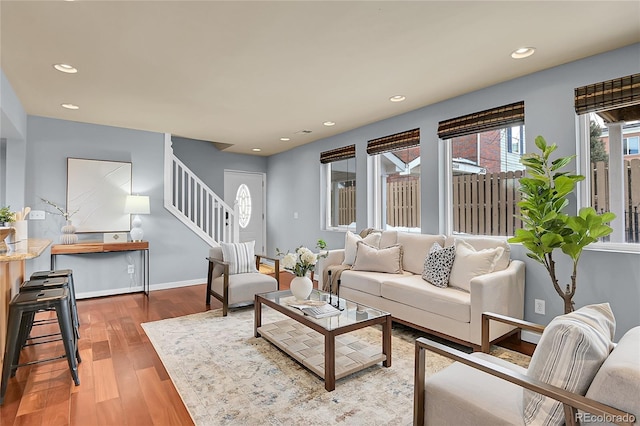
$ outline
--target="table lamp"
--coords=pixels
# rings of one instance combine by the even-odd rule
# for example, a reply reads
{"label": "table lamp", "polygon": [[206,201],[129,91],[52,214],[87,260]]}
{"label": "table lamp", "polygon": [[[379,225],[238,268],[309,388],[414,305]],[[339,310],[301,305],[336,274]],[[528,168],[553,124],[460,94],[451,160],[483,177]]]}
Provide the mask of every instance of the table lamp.
{"label": "table lamp", "polygon": [[142,221],[139,215],[142,214],[150,214],[150,205],[148,196],[132,195],[128,195],[125,202],[124,212],[126,213],[135,215],[132,222],[132,226],[130,233],[132,241],[142,241],[143,235],[143,231],[141,227]]}

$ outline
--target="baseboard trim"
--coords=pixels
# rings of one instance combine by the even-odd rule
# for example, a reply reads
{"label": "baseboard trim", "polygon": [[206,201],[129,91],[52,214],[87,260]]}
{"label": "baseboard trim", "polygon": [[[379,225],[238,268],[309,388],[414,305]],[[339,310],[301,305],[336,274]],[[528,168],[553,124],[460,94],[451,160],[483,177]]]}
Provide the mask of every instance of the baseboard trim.
{"label": "baseboard trim", "polygon": [[206,277],[197,279],[182,281],[169,282],[150,285],[150,291],[162,290],[167,289],[192,286],[206,283]]}
{"label": "baseboard trim", "polygon": [[[139,292],[143,292],[143,286],[136,286],[129,288],[123,288],[77,293],[75,298],[80,299],[94,298]],[[150,284],[150,291],[160,290],[191,286],[206,283],[206,278],[202,278],[198,279],[154,284]]]}
{"label": "baseboard trim", "polygon": [[521,340],[531,343],[536,344],[538,344],[540,340],[541,335],[540,334],[529,331],[523,330],[521,333]]}

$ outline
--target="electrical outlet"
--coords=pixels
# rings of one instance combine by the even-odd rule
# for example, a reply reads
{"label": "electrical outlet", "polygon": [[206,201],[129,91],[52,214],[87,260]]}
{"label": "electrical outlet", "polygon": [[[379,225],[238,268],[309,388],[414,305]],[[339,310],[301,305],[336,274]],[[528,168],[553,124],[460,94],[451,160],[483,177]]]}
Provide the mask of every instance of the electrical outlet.
{"label": "electrical outlet", "polygon": [[128,267],[128,272],[129,274],[133,274],[135,270],[133,264],[129,264]]}
{"label": "electrical outlet", "polygon": [[545,301],[540,299],[535,299],[535,313],[543,315],[545,315]]}

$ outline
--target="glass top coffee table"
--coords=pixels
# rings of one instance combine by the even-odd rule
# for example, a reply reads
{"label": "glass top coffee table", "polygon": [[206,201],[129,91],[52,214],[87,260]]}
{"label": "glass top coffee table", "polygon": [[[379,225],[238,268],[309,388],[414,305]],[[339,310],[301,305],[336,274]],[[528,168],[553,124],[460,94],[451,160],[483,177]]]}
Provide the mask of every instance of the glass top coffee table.
{"label": "glass top coffee table", "polygon": [[[332,392],[335,388],[336,380],[380,362],[386,367],[391,367],[391,329],[392,321],[389,313],[332,295],[333,305],[343,308],[339,315],[317,319],[303,314],[301,310],[290,305],[296,301],[290,290],[256,294],[254,307],[255,311],[255,320],[254,333],[257,338],[261,336],[279,348],[325,381],[325,389]],[[343,336],[347,333],[378,324],[382,324],[382,345],[377,348],[353,335]],[[262,305],[267,306],[290,318],[268,324],[262,324]],[[328,298],[328,294],[314,290],[310,299]]]}

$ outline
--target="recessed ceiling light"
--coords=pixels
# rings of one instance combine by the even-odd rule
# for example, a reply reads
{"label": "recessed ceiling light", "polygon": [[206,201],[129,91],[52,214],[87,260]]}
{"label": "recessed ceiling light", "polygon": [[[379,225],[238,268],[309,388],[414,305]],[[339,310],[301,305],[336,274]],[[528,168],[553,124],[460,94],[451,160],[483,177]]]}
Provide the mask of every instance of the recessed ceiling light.
{"label": "recessed ceiling light", "polygon": [[391,97],[388,99],[392,102],[401,102],[405,100],[407,98],[404,96],[400,95],[396,95]]}
{"label": "recessed ceiling light", "polygon": [[325,121],[323,124],[326,126],[331,127],[329,126],[334,126],[336,123],[332,121]]}
{"label": "recessed ceiling light", "polygon": [[252,148],[252,151],[255,152],[261,152],[261,149],[259,148]]}
{"label": "recessed ceiling light", "polygon": [[72,73],[77,73],[78,71],[76,68],[71,65],[67,64],[54,64],[53,67],[57,70],[65,73],[69,73],[74,74]]}
{"label": "recessed ceiling light", "polygon": [[286,137],[281,137],[280,140],[283,141],[290,141],[290,138]]}
{"label": "recessed ceiling light", "polygon": [[61,106],[67,109],[74,110],[80,109],[78,108],[80,107],[74,104],[68,103],[65,103],[61,104]]}
{"label": "recessed ceiling light", "polygon": [[533,47],[523,47],[518,49],[517,49],[511,53],[511,57],[515,59],[520,59],[528,57],[534,54],[534,53],[536,49]]}

